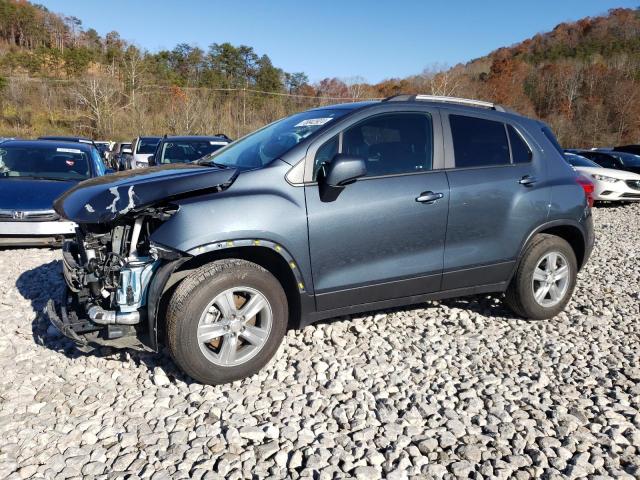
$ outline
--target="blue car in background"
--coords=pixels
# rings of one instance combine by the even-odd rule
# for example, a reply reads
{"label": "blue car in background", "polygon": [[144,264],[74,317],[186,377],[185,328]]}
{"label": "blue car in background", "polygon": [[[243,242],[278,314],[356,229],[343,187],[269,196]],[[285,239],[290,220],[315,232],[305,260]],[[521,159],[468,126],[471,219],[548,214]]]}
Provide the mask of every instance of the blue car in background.
{"label": "blue car in background", "polygon": [[105,167],[99,152],[92,144],[64,141],[38,140],[11,140],[0,143],[0,246],[18,246],[59,245],[65,236],[74,234],[76,226],[74,222],[62,220],[53,209],[53,201],[63,193],[81,181],[111,173]]}

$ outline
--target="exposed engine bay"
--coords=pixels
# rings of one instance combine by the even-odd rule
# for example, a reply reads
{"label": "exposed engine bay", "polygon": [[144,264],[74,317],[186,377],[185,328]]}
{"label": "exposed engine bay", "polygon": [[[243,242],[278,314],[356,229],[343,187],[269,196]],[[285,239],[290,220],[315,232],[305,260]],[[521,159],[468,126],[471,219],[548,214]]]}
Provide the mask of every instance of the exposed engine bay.
{"label": "exposed engine bay", "polygon": [[134,217],[121,218],[117,224],[84,224],[77,228],[76,240],[67,240],[63,246],[63,272],[69,290],[62,313],[62,326],[56,325],[66,334],[75,334],[71,337],[77,340],[93,331],[92,340],[112,340],[123,337],[139,337],[146,324],[145,319],[148,288],[154,273],[161,264],[162,252],[150,243],[150,236],[157,226],[176,212],[175,207],[147,208]]}

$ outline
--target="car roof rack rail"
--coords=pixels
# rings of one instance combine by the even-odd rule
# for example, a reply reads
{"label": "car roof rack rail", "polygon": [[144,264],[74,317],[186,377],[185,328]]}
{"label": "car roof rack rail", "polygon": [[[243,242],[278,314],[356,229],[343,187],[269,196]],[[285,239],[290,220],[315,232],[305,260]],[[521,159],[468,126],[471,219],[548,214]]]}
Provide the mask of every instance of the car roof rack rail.
{"label": "car roof rack rail", "polygon": [[400,94],[385,98],[383,101],[391,101],[395,102],[400,101],[425,101],[447,103],[471,106],[486,108],[502,112],[508,111],[503,107],[501,105],[490,102],[479,100],[445,96],[418,94],[416,95]]}

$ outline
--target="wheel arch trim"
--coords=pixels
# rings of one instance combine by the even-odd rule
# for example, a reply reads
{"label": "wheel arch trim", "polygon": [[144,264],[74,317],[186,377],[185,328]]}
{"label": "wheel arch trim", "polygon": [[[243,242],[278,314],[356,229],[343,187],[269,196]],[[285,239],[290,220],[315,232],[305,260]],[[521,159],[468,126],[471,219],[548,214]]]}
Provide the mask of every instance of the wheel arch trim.
{"label": "wheel arch trim", "polygon": [[279,243],[263,239],[254,238],[250,239],[237,239],[220,241],[204,244],[186,251],[179,259],[169,261],[161,266],[151,282],[148,299],[148,318],[149,338],[148,347],[157,352],[159,348],[158,333],[158,320],[160,301],[170,287],[174,277],[186,263],[208,253],[240,248],[267,248],[280,256],[287,264],[297,284],[298,294],[302,297],[306,292],[305,284],[296,261],[286,248]]}
{"label": "wheel arch trim", "polygon": [[[558,219],[543,223],[531,231],[521,245],[511,278],[519,266],[520,263],[527,246],[536,235],[555,228],[569,227],[578,231],[582,239],[583,245],[583,259],[576,258],[580,262],[579,269],[585,264],[588,258],[589,254],[588,235],[585,231],[585,227],[580,223],[571,219]],[[576,252],[576,257],[578,257],[578,252]],[[575,247],[571,245],[573,249]]]}
{"label": "wheel arch trim", "polygon": [[196,258],[201,255],[212,252],[238,248],[255,247],[260,247],[270,249],[282,257],[289,266],[291,272],[296,280],[296,283],[300,293],[304,293],[307,289],[298,265],[295,259],[284,246],[276,242],[269,240],[257,238],[241,239],[226,240],[209,243],[190,249],[185,252],[189,255]]}

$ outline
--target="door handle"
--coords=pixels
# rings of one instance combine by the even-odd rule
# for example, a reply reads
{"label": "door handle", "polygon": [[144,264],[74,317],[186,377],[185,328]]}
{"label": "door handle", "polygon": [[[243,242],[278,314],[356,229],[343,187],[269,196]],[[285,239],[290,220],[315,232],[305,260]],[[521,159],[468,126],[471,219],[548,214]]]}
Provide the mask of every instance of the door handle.
{"label": "door handle", "polygon": [[530,186],[537,182],[536,178],[530,175],[525,175],[517,182],[520,184],[526,186]]}
{"label": "door handle", "polygon": [[422,203],[431,204],[440,199],[444,196],[442,193],[435,193],[431,191],[425,191],[427,192],[422,192],[416,199],[416,201]]}

